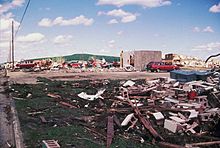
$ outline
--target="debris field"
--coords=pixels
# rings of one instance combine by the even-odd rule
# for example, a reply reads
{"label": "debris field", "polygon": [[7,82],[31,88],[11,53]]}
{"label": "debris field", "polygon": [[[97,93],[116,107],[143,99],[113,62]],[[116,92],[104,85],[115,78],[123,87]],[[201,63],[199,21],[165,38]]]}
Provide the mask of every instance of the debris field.
{"label": "debris field", "polygon": [[26,147],[41,147],[46,140],[53,140],[62,147],[170,147],[174,148],[185,147],[220,147],[220,124],[219,120],[220,114],[220,97],[219,80],[218,76],[213,75],[208,77],[205,81],[200,81],[180,82],[174,79],[166,78],[160,78],[149,80],[93,80],[71,81],[59,81],[42,78],[38,78],[38,84],[14,84],[10,86],[10,92],[15,101],[16,106]]}

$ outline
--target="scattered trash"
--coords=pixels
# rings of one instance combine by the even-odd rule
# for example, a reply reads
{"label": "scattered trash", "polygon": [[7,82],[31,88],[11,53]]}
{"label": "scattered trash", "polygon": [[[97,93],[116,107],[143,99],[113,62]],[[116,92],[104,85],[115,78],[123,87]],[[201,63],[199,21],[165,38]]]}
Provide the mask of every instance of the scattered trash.
{"label": "scattered trash", "polygon": [[99,98],[103,99],[103,97],[101,95],[104,93],[105,89],[102,89],[98,91],[96,95],[88,95],[87,93],[83,92],[82,92],[79,94],[77,95],[81,98],[87,100],[92,101]]}
{"label": "scattered trash", "polygon": [[130,87],[134,85],[136,83],[130,80],[129,80],[122,85],[125,87],[130,86]]}
{"label": "scattered trash", "polygon": [[44,140],[42,141],[43,143],[42,148],[60,148],[60,146],[57,141],[53,140]]}

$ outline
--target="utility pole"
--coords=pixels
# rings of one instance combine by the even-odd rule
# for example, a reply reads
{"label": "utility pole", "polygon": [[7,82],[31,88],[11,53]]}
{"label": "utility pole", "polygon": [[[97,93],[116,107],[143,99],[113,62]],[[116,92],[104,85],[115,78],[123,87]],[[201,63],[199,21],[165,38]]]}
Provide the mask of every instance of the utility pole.
{"label": "utility pole", "polygon": [[12,61],[12,60],[11,56],[12,58],[11,53],[11,40],[9,43],[9,49],[8,62],[11,63]]}
{"label": "utility pole", "polygon": [[11,43],[12,46],[11,48],[12,52],[11,50],[12,54],[12,68],[14,71],[14,21],[12,21],[12,45]]}

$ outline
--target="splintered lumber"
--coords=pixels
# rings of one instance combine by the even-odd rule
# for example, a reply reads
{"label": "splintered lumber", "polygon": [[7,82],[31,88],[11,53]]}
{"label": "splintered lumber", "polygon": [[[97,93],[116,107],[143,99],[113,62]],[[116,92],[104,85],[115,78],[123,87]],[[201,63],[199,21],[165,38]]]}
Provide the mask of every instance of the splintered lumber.
{"label": "splintered lumber", "polygon": [[77,107],[65,102],[61,101],[58,103],[64,106],[66,106],[70,108],[77,108]]}
{"label": "splintered lumber", "polygon": [[113,116],[108,116],[107,132],[107,148],[109,148],[112,142],[112,140],[114,136],[114,123]]}
{"label": "splintered lumber", "polygon": [[160,142],[157,144],[161,147],[166,148],[186,148],[183,146],[178,145],[165,142]]}
{"label": "splintered lumber", "polygon": [[61,98],[61,96],[56,94],[49,93],[46,95],[52,98],[57,98],[55,99],[60,98]]}
{"label": "splintered lumber", "polygon": [[203,142],[197,143],[187,144],[185,145],[192,146],[206,146],[210,145],[219,144],[220,146],[220,141],[212,141],[210,142]]}
{"label": "splintered lumber", "polygon": [[106,140],[106,136],[103,134],[99,132],[95,129],[93,128],[85,127],[85,129],[86,129],[94,134],[95,134],[105,140]]}
{"label": "splintered lumber", "polygon": [[31,115],[32,115],[32,116],[40,114],[43,114],[45,112],[39,111],[35,112],[31,112],[26,114]]}
{"label": "splintered lumber", "polygon": [[157,132],[152,126],[149,120],[143,117],[143,115],[142,115],[137,107],[134,107],[133,102],[132,104],[131,100],[128,99],[129,104],[131,105],[136,115],[140,121],[148,131],[152,134],[154,138],[162,140],[164,140]]}

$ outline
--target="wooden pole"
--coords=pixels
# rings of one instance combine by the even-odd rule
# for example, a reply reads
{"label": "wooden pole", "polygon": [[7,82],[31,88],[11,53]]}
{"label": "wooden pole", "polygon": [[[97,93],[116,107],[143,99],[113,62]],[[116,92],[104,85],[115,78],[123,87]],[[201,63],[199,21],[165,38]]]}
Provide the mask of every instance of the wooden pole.
{"label": "wooden pole", "polygon": [[9,43],[9,49],[8,62],[11,63],[12,62],[11,49],[11,40]]}
{"label": "wooden pole", "polygon": [[12,21],[12,45],[11,43],[12,47],[11,46],[12,53],[12,68],[14,71],[14,21]]}

